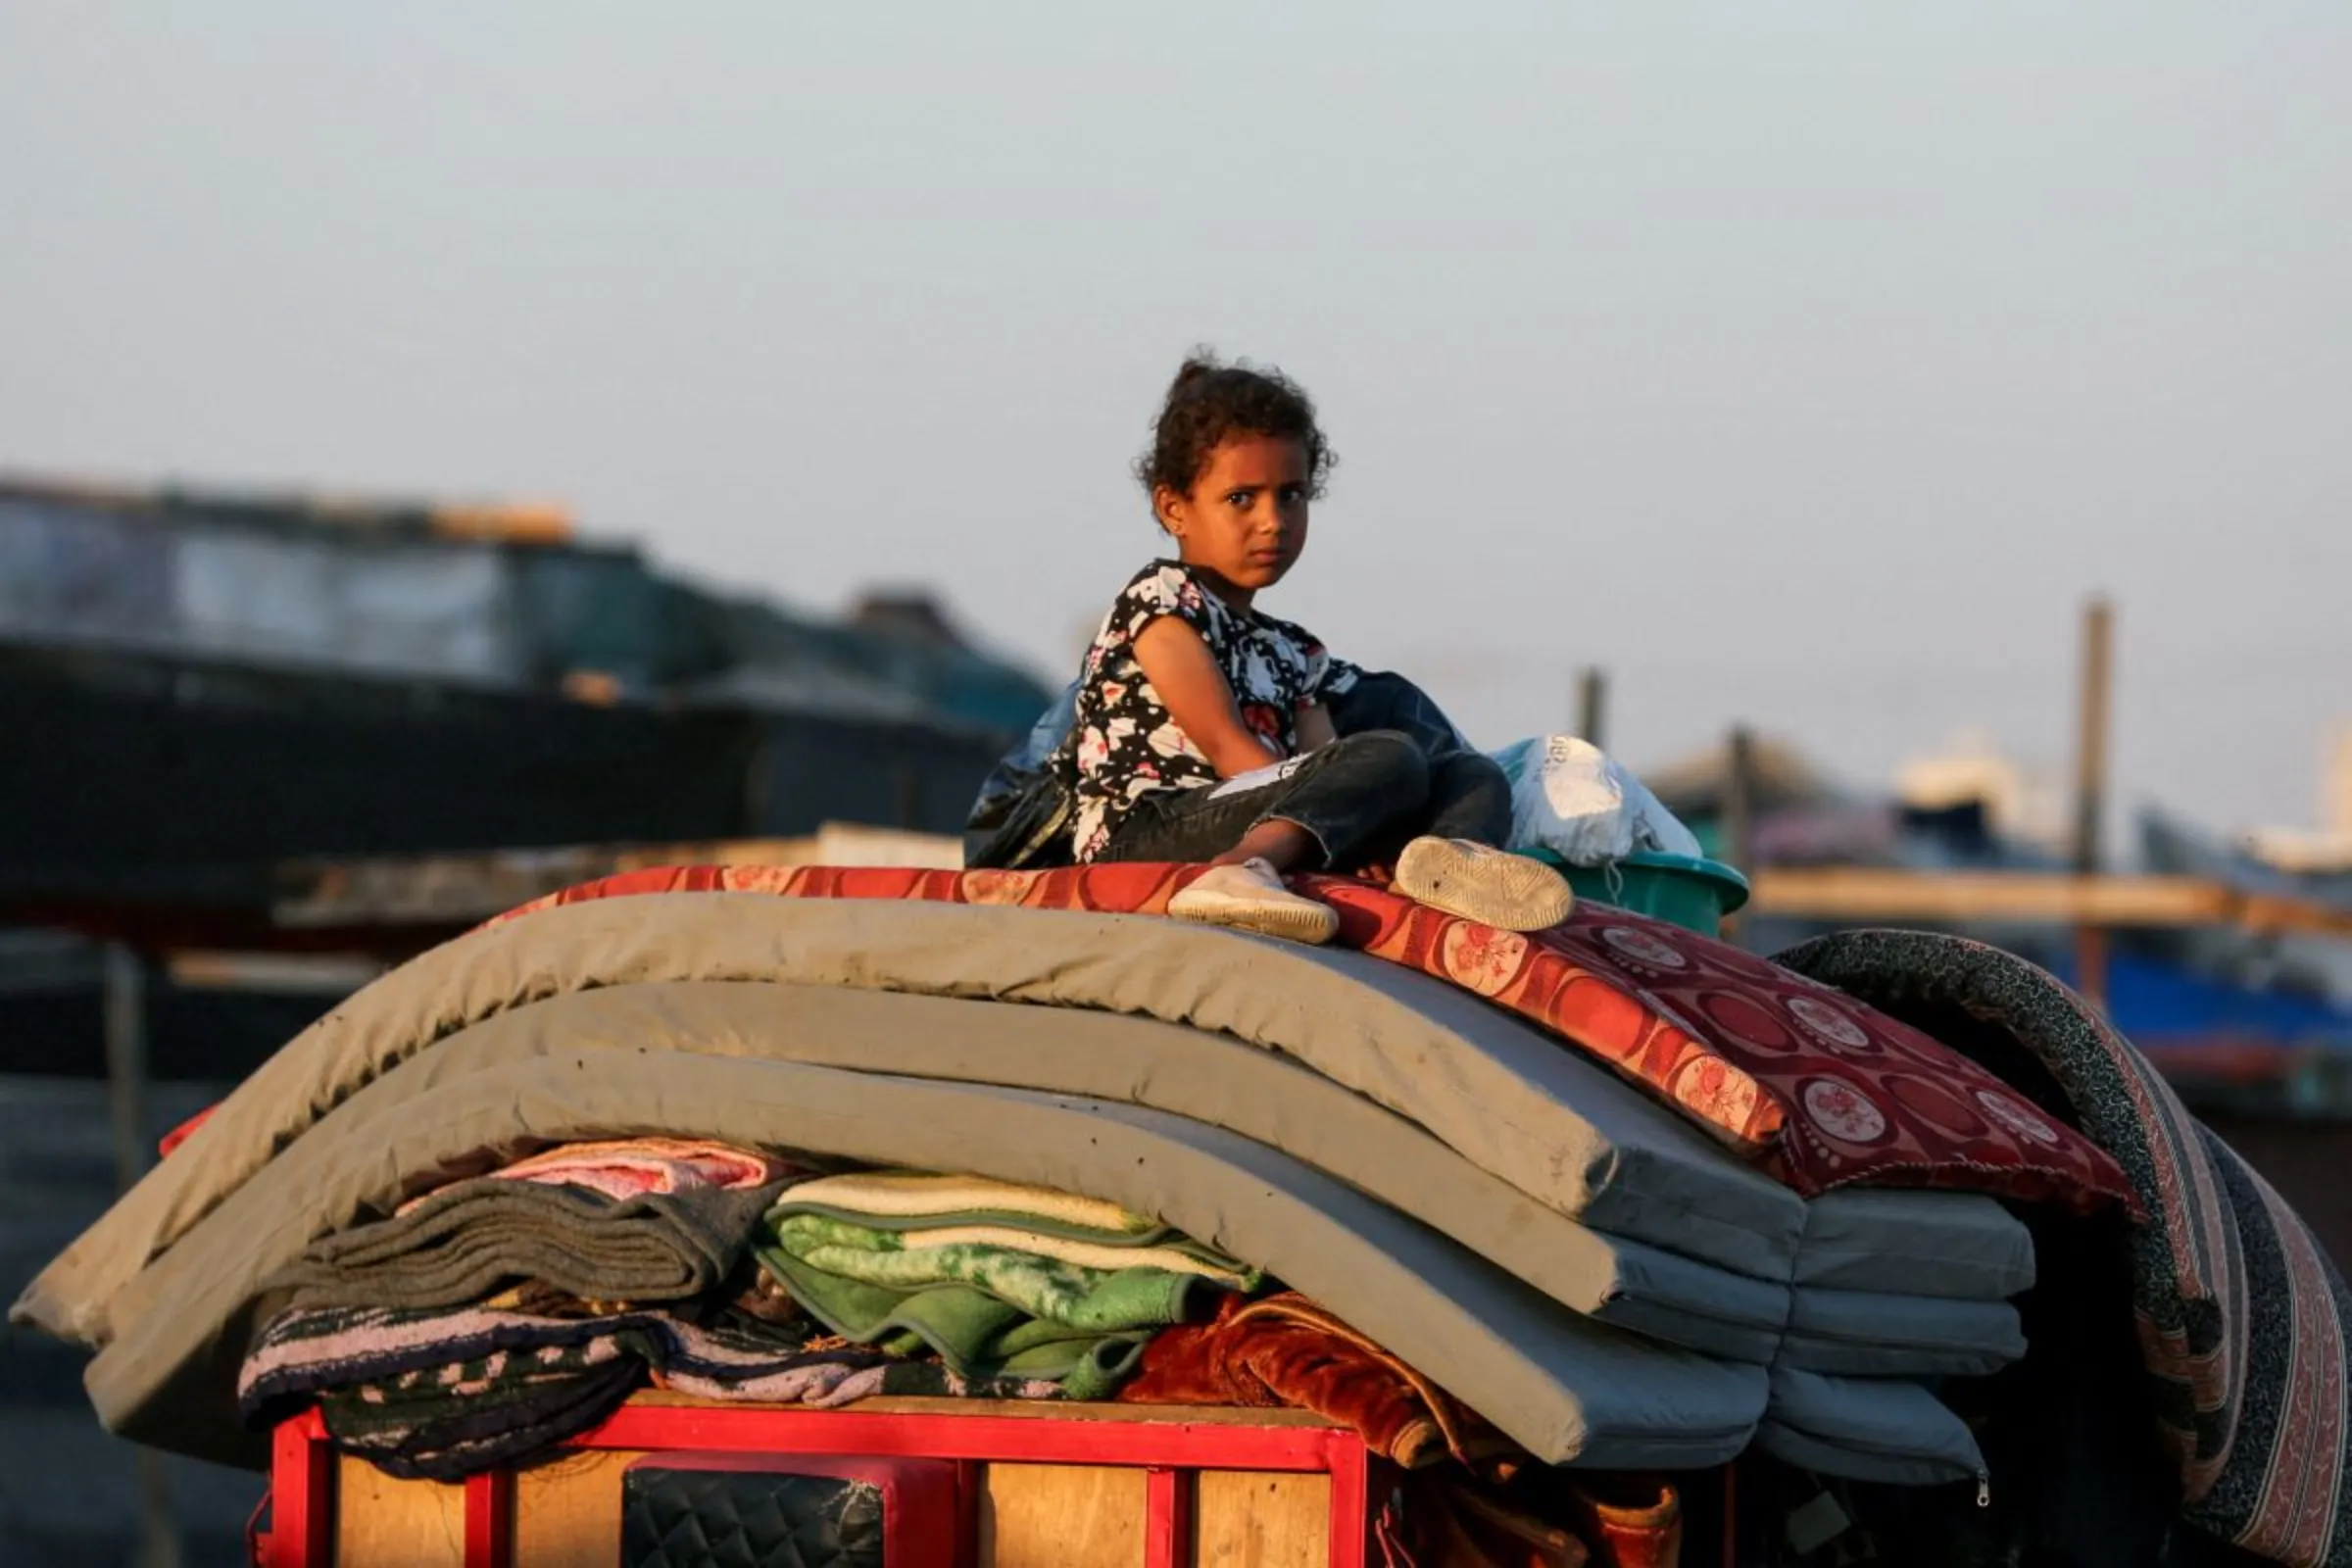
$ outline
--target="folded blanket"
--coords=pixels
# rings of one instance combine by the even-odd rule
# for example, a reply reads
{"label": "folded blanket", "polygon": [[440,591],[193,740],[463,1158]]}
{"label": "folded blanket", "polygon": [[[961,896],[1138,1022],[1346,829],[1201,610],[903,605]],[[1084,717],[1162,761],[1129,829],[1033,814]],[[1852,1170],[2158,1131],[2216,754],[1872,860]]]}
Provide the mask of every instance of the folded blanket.
{"label": "folded blanket", "polygon": [[[2151,1380],[2161,1436],[2180,1469],[2184,1519],[2263,1558],[2303,1568],[2352,1565],[2352,1296],[2303,1222],[2249,1165],[2193,1118],[2155,1068],[2080,998],[2035,965],[1976,942],[1922,932],[1847,932],[1811,941],[1777,956],[1778,963],[1922,1025],[2046,1069],[2087,1136],[2121,1163],[2138,1206],[2129,1241],[2139,1353]],[[2058,1130],[2012,1102],[1943,1096],[1936,1112],[1948,1120],[2004,1120],[2036,1137]]]}
{"label": "folded blanket", "polygon": [[1056,1236],[1110,1245],[1152,1246],[1181,1234],[1161,1222],[1113,1202],[1043,1187],[974,1175],[880,1169],[822,1177],[798,1185],[777,1201],[775,1213],[815,1212],[850,1219],[875,1229],[914,1229],[943,1224],[1014,1224],[1043,1236]]}
{"label": "folded blanket", "polygon": [[926,1346],[958,1375],[1054,1379],[1070,1398],[1103,1398],[1131,1373],[1144,1347],[1160,1328],[1210,1315],[1220,1293],[1221,1283],[1200,1273],[1142,1267],[1106,1271],[998,1248],[962,1244],[900,1250],[896,1238],[812,1214],[773,1216],[756,1256],[811,1315],[845,1338],[906,1352]]}
{"label": "folded blanket", "polygon": [[1330,1313],[1293,1292],[1250,1302],[1229,1296],[1212,1322],[1170,1328],[1143,1350],[1139,1372],[1118,1396],[1122,1402],[1302,1408],[1349,1426],[1377,1453],[1409,1469],[1455,1457],[1467,1462],[1519,1451],[1508,1441],[1409,1366]]}
{"label": "folded blanket", "polygon": [[1058,1396],[1057,1385],[1035,1379],[967,1380],[936,1362],[902,1362],[876,1348],[845,1344],[807,1319],[775,1325],[730,1309],[702,1324],[670,1312],[645,1310],[596,1316],[549,1316],[486,1306],[435,1311],[347,1307],[283,1312],[265,1329],[239,1374],[239,1405],[249,1425],[266,1425],[305,1398],[317,1398],[331,1438],[394,1474],[446,1480],[527,1456],[598,1423],[649,1376],[665,1389],[707,1399],[832,1406],[876,1395],[1039,1398]]}
{"label": "folded blanket", "polygon": [[565,1144],[510,1164],[490,1174],[497,1179],[585,1187],[616,1200],[709,1188],[737,1189],[766,1187],[798,1172],[796,1165],[777,1157],[710,1140],[647,1136],[624,1140]]}
{"label": "folded blanket", "polygon": [[606,1420],[646,1379],[645,1364],[603,1342],[552,1349],[546,1361],[498,1355],[405,1373],[388,1381],[321,1391],[317,1403],[330,1439],[339,1447],[367,1458],[388,1473],[405,1478],[455,1481],[481,1470],[528,1460]]}
{"label": "folded blanket", "polygon": [[849,1274],[877,1281],[963,1277],[966,1271],[998,1268],[1055,1279],[1071,1268],[1109,1272],[1137,1270],[1196,1275],[1236,1291],[1250,1291],[1259,1283],[1259,1272],[1188,1242],[1164,1246],[1105,1246],[1054,1236],[1042,1236],[1010,1226],[974,1224],[906,1231],[876,1230],[825,1215],[796,1212],[779,1221],[779,1235],[789,1230],[804,1257],[820,1249],[837,1254],[846,1248]]}
{"label": "folded blanket", "polygon": [[896,1233],[904,1249],[970,1244],[1011,1249],[1094,1268],[1153,1267],[1200,1273],[1245,1291],[1256,1288],[1257,1276],[1248,1265],[1196,1241],[1163,1222],[1114,1203],[1042,1187],[970,1175],[880,1170],[822,1177],[792,1188],[778,1202],[770,1217],[810,1215],[846,1221],[871,1232]]}
{"label": "folded blanket", "polygon": [[957,1280],[987,1288],[1042,1316],[1061,1316],[1056,1298],[1073,1303],[1093,1290],[1093,1274],[1190,1274],[1244,1293],[1254,1290],[1262,1278],[1256,1269],[1181,1239],[1166,1245],[1102,1246],[1062,1236],[1043,1236],[1009,1225],[960,1224],[906,1231],[880,1230],[827,1215],[786,1210],[772,1211],[768,1223],[779,1245],[817,1266],[876,1284],[922,1284]]}
{"label": "folded blanket", "polygon": [[714,1290],[734,1268],[778,1188],[698,1188],[620,1200],[581,1189],[485,1177],[444,1189],[408,1213],[324,1237],[268,1283],[290,1290],[297,1308],[364,1305],[435,1309],[480,1301],[511,1281],[537,1280],[572,1296],[596,1300],[640,1302],[683,1299]]}

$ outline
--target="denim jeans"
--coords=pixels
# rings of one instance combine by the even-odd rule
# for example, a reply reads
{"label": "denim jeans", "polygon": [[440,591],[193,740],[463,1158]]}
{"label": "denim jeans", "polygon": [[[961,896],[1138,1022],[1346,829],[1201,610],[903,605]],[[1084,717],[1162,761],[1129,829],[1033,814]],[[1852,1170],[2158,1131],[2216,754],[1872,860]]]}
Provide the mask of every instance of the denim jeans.
{"label": "denim jeans", "polygon": [[[1070,863],[1069,826],[1071,809],[1068,746],[1079,683],[1072,680],[1039,717],[1021,746],[1002,760],[991,773],[967,816],[963,862],[970,867],[1034,868]],[[1337,730],[1343,738],[1377,730],[1400,731],[1418,745],[1430,766],[1429,797],[1434,805],[1429,831],[1499,845],[1510,821],[1506,783],[1460,760],[1470,745],[1426,693],[1402,676],[1365,669],[1348,691],[1330,698],[1329,707]],[[1381,846],[1356,855],[1356,864],[1390,861],[1411,832],[1392,832]]]}
{"label": "denim jeans", "polygon": [[1397,731],[1376,730],[1349,735],[1281,763],[1206,787],[1148,794],[1129,808],[1113,832],[1102,859],[1202,861],[1232,850],[1250,830],[1268,820],[1292,821],[1308,832],[1321,848],[1323,868],[1346,870],[1392,859],[1412,837],[1426,833],[1500,846],[1511,825],[1510,785],[1498,766],[1480,754],[1458,753],[1432,760],[1413,738]]}

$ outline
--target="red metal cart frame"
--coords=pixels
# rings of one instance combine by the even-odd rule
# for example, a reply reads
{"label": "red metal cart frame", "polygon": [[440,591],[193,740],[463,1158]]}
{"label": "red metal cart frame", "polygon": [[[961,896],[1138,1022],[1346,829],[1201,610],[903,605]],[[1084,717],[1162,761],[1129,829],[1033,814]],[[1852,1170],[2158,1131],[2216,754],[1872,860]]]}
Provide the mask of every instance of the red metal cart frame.
{"label": "red metal cart frame", "polygon": [[[567,1445],[571,1448],[879,1457],[1140,1468],[1147,1473],[1145,1568],[1181,1568],[1191,1560],[1195,1488],[1200,1470],[1325,1474],[1330,1478],[1329,1559],[1334,1568],[1363,1568],[1368,1548],[1373,1458],[1354,1432],[1336,1428],[936,1414],[873,1413],[723,1406],[632,1405]],[[271,1528],[262,1540],[262,1568],[327,1568],[332,1561],[337,1455],[315,1409],[280,1424],[273,1436]],[[465,1568],[514,1568],[514,1476],[498,1469],[465,1483]]]}

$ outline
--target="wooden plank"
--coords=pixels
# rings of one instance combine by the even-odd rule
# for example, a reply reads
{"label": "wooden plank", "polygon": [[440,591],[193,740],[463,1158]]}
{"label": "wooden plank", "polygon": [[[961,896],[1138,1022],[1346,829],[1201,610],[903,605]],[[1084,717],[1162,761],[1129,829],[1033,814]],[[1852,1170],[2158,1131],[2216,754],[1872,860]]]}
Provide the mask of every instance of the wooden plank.
{"label": "wooden plank", "polygon": [[514,1561],[522,1568],[612,1568],[620,1551],[622,1475],[628,1465],[645,1455],[637,1450],[575,1450],[556,1459],[517,1470]]}
{"label": "wooden plank", "polygon": [[634,846],[597,846],[473,854],[407,856],[293,862],[279,868],[278,878],[287,895],[272,907],[272,920],[282,928],[332,928],[385,924],[439,924],[476,921],[568,886],[630,870],[684,864],[805,864],[816,861],[814,839],[778,839]]}
{"label": "wooden plank", "polygon": [[2228,890],[2219,884],[2188,877],[2084,877],[2032,873],[1985,872],[1926,874],[1881,868],[1838,867],[1830,868],[1761,868],[1752,873],[1752,907],[1762,913],[1829,919],[1923,918],[2010,919],[2033,922],[2165,925],[2216,923],[2227,910]]}
{"label": "wooden plank", "polygon": [[1195,1563],[1200,1568],[1328,1568],[1331,1479],[1326,1475],[1204,1471],[1198,1476]]}
{"label": "wooden plank", "polygon": [[2252,932],[2267,934],[2311,934],[2352,937],[2352,909],[2288,897],[2251,894],[2235,897],[2236,924]]}
{"label": "wooden plank", "polygon": [[560,504],[520,502],[516,503],[441,505],[430,508],[424,514],[429,531],[444,538],[496,541],[523,545],[551,545],[569,541],[575,529],[569,509]]}
{"label": "wooden plank", "polygon": [[349,996],[384,974],[386,966],[382,961],[363,956],[324,954],[288,954],[182,951],[165,956],[164,970],[173,985],[184,990],[229,990],[294,995]]}
{"label": "wooden plank", "polygon": [[[868,1415],[929,1415],[958,1417],[1019,1418],[1070,1422],[1152,1423],[1214,1426],[1333,1429],[1332,1420],[1302,1409],[1133,1404],[906,1396],[887,1396],[859,1400],[840,1407],[843,1411]],[[627,1404],[640,1407],[710,1408],[710,1400],[661,1390],[645,1390],[631,1396]],[[725,1408],[806,1411],[808,1406],[730,1401]]]}
{"label": "wooden plank", "polygon": [[465,1568],[465,1488],[461,1485],[393,1478],[362,1459],[345,1454],[338,1461],[334,1536],[334,1568]]}
{"label": "wooden plank", "polygon": [[2265,932],[2292,932],[2352,937],[2352,910],[2299,899],[2243,894],[2220,881],[2186,876],[2081,876],[2021,872],[1926,873],[1864,867],[1807,868],[1780,867],[1754,871],[1752,907],[1760,913],[1833,921],[1920,920],[1950,922],[1996,921],[2133,927],[2190,927],[2234,925]]}
{"label": "wooden plank", "polygon": [[1137,1568],[1142,1561],[1146,1508],[1146,1473],[1141,1469],[1004,1464],[985,1466],[978,1531],[980,1568]]}
{"label": "wooden plank", "polygon": [[636,845],[613,845],[292,862],[276,873],[286,895],[272,908],[272,920],[283,929],[332,929],[387,924],[436,925],[480,920],[565,887],[631,870],[682,865],[868,865],[954,868],[961,864],[961,841],[956,837],[855,824],[825,823],[813,837]]}
{"label": "wooden plank", "polygon": [[813,847],[818,863],[840,866],[962,869],[963,844],[960,836],[930,833],[902,828],[829,822],[820,825]]}

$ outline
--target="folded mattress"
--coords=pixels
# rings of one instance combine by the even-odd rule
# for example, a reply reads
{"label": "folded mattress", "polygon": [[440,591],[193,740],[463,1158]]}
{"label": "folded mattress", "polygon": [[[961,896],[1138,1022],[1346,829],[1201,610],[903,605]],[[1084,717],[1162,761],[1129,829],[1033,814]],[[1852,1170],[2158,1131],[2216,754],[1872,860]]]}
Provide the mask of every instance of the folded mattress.
{"label": "folded mattress", "polygon": [[2004,1300],[2033,1287],[2035,1259],[2030,1230],[1996,1200],[1978,1194],[1921,1190],[1843,1188],[1810,1200],[1791,1276],[1797,1285],[1983,1300]]}
{"label": "folded mattress", "polygon": [[1477,1168],[1587,1228],[1642,1242],[1779,1285],[1790,1279],[1808,1213],[1805,1202],[1572,1048],[1446,984],[1359,954],[1312,949],[1157,918],[882,901],[798,901],[750,893],[632,897],[546,908],[462,937],[400,967],[338,1006],[262,1065],[215,1115],[32,1283],[12,1315],[89,1345],[107,1341],[115,1294],[262,1167],[366,1085],[473,1024],[561,995],[615,986],[679,981],[790,982],[1123,1013],[1212,1032],[1287,1056],[1419,1126]]}
{"label": "folded mattress", "polygon": [[2023,1357],[2027,1348],[2018,1310],[2008,1302],[1797,1287],[1793,1294],[1788,1327],[1784,1336],[1778,1364],[1813,1372],[1871,1377],[1975,1376],[1991,1374]]}
{"label": "folded mattress", "polygon": [[1772,1374],[1770,1405],[1758,1437],[1759,1447],[1788,1463],[1819,1474],[1888,1485],[1925,1486],[1983,1479],[1985,1470],[1980,1447],[1966,1423],[1920,1385],[1908,1381],[1830,1377],[1783,1367]]}
{"label": "folded mattress", "polygon": [[840,1070],[766,1057],[756,1042],[776,1030],[754,988],[693,987],[745,1000],[728,1021],[707,1018],[710,1051],[638,1049],[652,1027],[670,1037],[695,1026],[623,990],[578,996],[560,1021],[536,1006],[490,1018],[351,1094],[311,1131],[242,1182],[115,1298],[115,1336],[88,1369],[88,1391],[108,1426],[135,1440],[229,1462],[259,1462],[261,1440],[238,1429],[229,1393],[250,1331],[270,1306],[259,1286],[314,1239],[389,1207],[418,1186],[546,1143],[694,1128],[705,1136],[887,1163],[965,1170],[1106,1199],[1157,1215],[1201,1241],[1263,1266],[1398,1354],[1546,1461],[1612,1467],[1691,1467],[1721,1462],[1745,1446],[1765,1405],[1765,1370],[1665,1347],[1576,1314],[1415,1219],[1269,1147],[1189,1118],[1096,1099]]}

